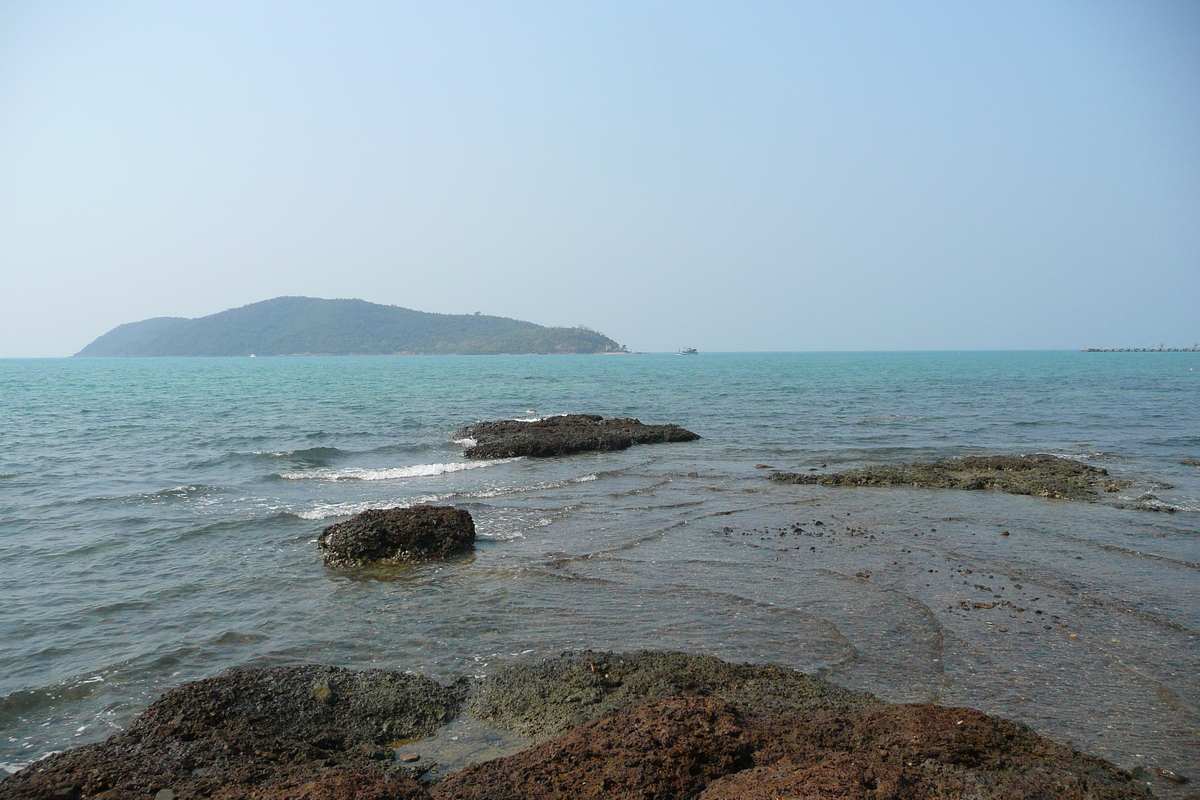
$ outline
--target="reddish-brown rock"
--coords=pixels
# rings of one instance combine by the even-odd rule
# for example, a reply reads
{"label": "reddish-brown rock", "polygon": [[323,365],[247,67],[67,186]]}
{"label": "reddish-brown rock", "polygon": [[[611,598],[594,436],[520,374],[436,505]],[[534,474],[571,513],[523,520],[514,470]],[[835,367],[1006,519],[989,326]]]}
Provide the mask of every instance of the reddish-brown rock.
{"label": "reddish-brown rock", "polygon": [[737,711],[729,703],[714,697],[671,697],[645,703],[583,725],[568,734],[509,757],[471,766],[435,787],[434,794],[441,800],[503,800],[634,797],[679,798],[695,796],[713,779],[751,766],[755,742],[748,736]]}
{"label": "reddish-brown rock", "polygon": [[616,654],[585,651],[531,666],[504,669],[481,685],[472,706],[500,724],[528,731],[542,741],[514,755],[471,766],[429,787],[401,774],[389,744],[427,735],[456,714],[465,689],[402,673],[313,667],[243,670],[178,688],[155,703],[123,735],[47,758],[0,782],[0,800],[61,800],[172,797],[176,800],[576,800],[605,797],[665,800],[774,800],[780,798],[839,800],[1136,800],[1153,797],[1143,785],[1109,763],[1041,737],[1023,725],[969,709],[926,705],[891,705],[779,667],[728,664],[713,658],[675,653]]}
{"label": "reddish-brown rock", "polygon": [[1150,797],[1145,787],[1109,763],[1041,737],[1023,725],[968,709],[919,704],[870,707],[845,715],[788,712],[756,720],[753,729],[762,745],[755,755],[756,767],[712,782],[700,796],[705,800],[762,800],[779,797],[846,799],[941,800],[946,797],[979,800],[1018,800],[1053,797],[1057,800],[1126,800]]}
{"label": "reddish-brown rock", "polygon": [[603,797],[722,800],[774,800],[779,797],[828,800],[1018,800],[1131,800],[1153,796],[1141,785],[1109,763],[1047,740],[1024,726],[967,709],[925,705],[874,706],[843,713],[808,709],[741,711],[731,703],[712,696],[661,698],[621,709],[515,755],[470,767],[430,790],[436,800],[565,800]]}

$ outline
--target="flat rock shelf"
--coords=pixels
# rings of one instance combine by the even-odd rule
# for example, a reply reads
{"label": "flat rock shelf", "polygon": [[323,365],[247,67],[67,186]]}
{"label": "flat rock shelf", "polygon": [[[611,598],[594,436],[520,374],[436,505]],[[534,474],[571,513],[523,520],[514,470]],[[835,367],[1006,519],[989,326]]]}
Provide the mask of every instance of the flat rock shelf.
{"label": "flat rock shelf", "polygon": [[964,457],[939,461],[872,466],[833,473],[804,473],[774,472],[769,479],[782,484],[816,484],[824,486],[902,486],[972,490],[996,489],[1014,494],[1085,501],[1095,499],[1098,490],[1113,492],[1129,486],[1129,482],[1112,478],[1106,470],[1048,454]]}
{"label": "flat rock shelf", "polygon": [[551,457],[589,451],[611,451],[628,449],[631,445],[670,442],[686,442],[696,440],[701,436],[674,424],[647,425],[634,418],[604,418],[598,415],[570,414],[529,421],[509,420],[476,423],[457,430],[453,435],[456,440],[468,442],[463,456],[474,459],[525,457]]}

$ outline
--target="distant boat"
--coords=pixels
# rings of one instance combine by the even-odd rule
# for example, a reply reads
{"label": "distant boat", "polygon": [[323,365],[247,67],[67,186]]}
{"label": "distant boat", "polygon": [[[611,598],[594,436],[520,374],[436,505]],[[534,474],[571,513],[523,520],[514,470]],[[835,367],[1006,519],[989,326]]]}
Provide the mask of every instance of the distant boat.
{"label": "distant boat", "polygon": [[698,355],[698,350],[695,348],[689,347],[687,348],[681,348],[677,350],[677,355]]}

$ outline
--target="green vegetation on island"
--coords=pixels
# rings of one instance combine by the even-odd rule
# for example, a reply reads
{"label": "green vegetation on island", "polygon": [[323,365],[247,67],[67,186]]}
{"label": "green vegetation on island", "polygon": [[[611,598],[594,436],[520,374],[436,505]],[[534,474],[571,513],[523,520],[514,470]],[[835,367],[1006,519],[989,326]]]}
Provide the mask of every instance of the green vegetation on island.
{"label": "green vegetation on island", "polygon": [[121,325],[106,333],[75,354],[79,357],[228,356],[441,354],[566,354],[624,352],[624,348],[608,337],[585,327],[547,327],[512,319],[481,314],[459,315],[428,313],[352,299],[331,300],[301,297],[279,297],[196,319],[161,317]]}

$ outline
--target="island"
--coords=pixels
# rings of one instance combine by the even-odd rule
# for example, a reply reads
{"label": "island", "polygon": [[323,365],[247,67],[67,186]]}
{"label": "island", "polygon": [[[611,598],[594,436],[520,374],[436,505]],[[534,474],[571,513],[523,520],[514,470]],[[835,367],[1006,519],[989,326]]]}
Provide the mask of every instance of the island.
{"label": "island", "polygon": [[324,299],[304,297],[279,297],[199,318],[159,317],[120,325],[91,342],[74,356],[79,357],[254,356],[333,355],[416,355],[583,354],[626,352],[626,348],[607,336],[585,327],[547,327],[524,321],[481,314],[436,314],[353,299]]}

